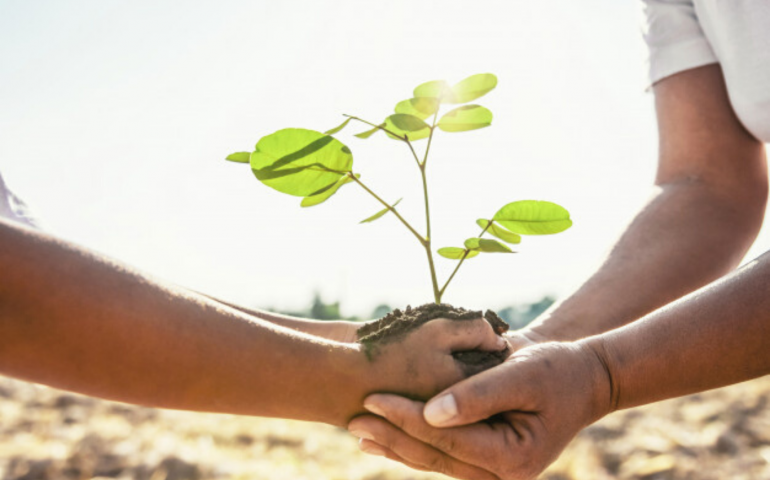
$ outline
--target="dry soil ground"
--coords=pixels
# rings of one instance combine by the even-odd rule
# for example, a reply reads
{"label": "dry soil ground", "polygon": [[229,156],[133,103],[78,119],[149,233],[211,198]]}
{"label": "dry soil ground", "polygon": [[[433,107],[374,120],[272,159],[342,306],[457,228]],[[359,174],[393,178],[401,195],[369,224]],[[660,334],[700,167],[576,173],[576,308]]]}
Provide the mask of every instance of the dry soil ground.
{"label": "dry soil ground", "polygon": [[[149,409],[98,400],[0,377],[0,478],[20,480],[100,478],[166,480],[221,478],[288,480],[419,480],[445,478],[441,476],[415,472],[382,459],[359,454],[356,441],[341,429],[308,423]],[[732,387],[616,414],[585,430],[542,478],[550,480],[583,479],[682,479],[747,480],[770,479],[770,377]]]}

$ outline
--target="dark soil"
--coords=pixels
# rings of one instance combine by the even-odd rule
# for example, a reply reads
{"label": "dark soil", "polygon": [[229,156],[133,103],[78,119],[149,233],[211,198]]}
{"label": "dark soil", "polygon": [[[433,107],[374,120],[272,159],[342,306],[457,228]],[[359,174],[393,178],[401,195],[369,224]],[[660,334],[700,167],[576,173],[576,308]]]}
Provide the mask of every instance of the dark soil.
{"label": "dark soil", "polygon": [[[386,344],[399,341],[429,321],[440,318],[456,321],[469,321],[483,317],[488,321],[498,335],[502,335],[509,327],[492,309],[485,312],[468,310],[446,304],[429,303],[415,308],[407,306],[405,310],[396,309],[377,321],[365,325],[358,329],[357,333],[359,341],[365,348],[365,352],[370,359],[374,358],[380,347]],[[459,362],[466,374],[471,375],[498,365],[511,353],[506,349],[498,352],[487,352],[478,350],[460,351],[453,353],[454,358]]]}

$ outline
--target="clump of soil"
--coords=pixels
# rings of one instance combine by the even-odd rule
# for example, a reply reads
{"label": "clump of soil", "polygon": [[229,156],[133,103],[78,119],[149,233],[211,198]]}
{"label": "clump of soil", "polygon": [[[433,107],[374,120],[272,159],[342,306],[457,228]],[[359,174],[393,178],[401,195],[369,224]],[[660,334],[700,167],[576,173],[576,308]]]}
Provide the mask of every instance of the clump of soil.
{"label": "clump of soil", "polygon": [[[374,358],[380,347],[386,344],[399,341],[429,321],[440,318],[456,321],[470,321],[482,317],[486,319],[499,336],[510,328],[494,311],[489,310],[485,312],[469,310],[445,304],[428,303],[415,308],[407,306],[405,310],[396,309],[377,321],[364,325],[357,330],[358,340],[364,347],[365,352],[370,359]],[[498,352],[489,352],[477,350],[462,351],[454,352],[453,356],[461,365],[466,374],[471,375],[498,365],[504,361],[510,353],[508,348]]]}

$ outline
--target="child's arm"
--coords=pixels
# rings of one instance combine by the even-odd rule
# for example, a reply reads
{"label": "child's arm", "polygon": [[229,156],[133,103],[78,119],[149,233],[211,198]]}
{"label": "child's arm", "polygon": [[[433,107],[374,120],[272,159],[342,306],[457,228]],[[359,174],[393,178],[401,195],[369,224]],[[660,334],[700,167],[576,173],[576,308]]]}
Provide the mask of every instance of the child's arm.
{"label": "child's arm", "polygon": [[248,308],[213,297],[206,294],[201,294],[217,302],[237,310],[248,315],[297,331],[320,337],[337,342],[349,343],[357,341],[357,330],[365,323],[352,321],[338,320],[316,320],[301,318],[255,309]]}
{"label": "child's arm", "polygon": [[360,410],[365,393],[384,390],[425,398],[463,377],[450,352],[478,347],[496,350],[498,338],[484,319],[473,322],[432,321],[401,342],[389,345],[370,363],[357,344],[342,344],[303,334],[247,315],[202,296],[158,282],[113,261],[25,227],[0,219],[0,373],[113,400],[169,408],[268,416],[321,421],[342,426]]}

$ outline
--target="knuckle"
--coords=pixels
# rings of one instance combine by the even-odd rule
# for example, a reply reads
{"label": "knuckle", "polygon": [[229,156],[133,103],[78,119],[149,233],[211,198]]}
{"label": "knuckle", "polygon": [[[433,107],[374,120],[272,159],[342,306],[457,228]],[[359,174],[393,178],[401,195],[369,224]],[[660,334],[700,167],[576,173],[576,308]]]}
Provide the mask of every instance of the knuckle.
{"label": "knuckle", "polygon": [[388,429],[381,437],[376,439],[378,443],[400,456],[412,456],[409,454],[413,453],[413,447],[407,435],[402,432]]}
{"label": "knuckle", "polygon": [[409,425],[406,417],[399,412],[392,414],[388,417],[388,421],[394,426],[400,430],[405,430]]}
{"label": "knuckle", "polygon": [[369,431],[372,436],[372,441],[382,446],[392,450],[397,443],[397,433],[390,428],[387,428],[383,421],[377,421],[375,424],[373,421]]}
{"label": "knuckle", "polygon": [[398,453],[400,451],[398,438],[391,435],[384,435],[380,437],[375,437],[377,443],[383,447],[385,447],[386,451]]}
{"label": "knuckle", "polygon": [[426,462],[426,466],[429,470],[440,473],[449,473],[448,466],[449,462],[441,455],[433,455],[428,458]]}
{"label": "knuckle", "polygon": [[450,455],[456,452],[457,448],[457,444],[456,440],[453,436],[447,435],[438,435],[433,439],[435,440],[433,443],[438,449]]}
{"label": "knuckle", "polygon": [[487,322],[482,318],[478,318],[480,319],[475,319],[469,322],[462,322],[465,324],[460,327],[464,328],[466,333],[474,336],[475,337],[483,338],[486,333],[491,333],[492,331]]}

